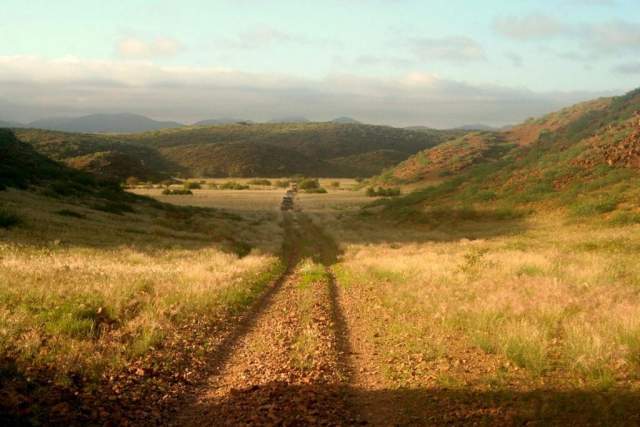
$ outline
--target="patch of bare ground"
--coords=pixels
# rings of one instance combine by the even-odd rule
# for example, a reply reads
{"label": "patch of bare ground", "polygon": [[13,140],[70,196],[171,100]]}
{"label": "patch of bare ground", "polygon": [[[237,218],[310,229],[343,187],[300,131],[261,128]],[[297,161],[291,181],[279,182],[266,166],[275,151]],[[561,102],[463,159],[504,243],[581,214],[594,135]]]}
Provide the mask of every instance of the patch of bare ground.
{"label": "patch of bare ground", "polygon": [[347,403],[343,386],[347,376],[340,357],[333,319],[330,282],[324,277],[308,282],[304,279],[305,271],[299,271],[286,281],[271,303],[261,314],[252,330],[238,341],[228,358],[219,375],[212,376],[195,403],[177,418],[176,425],[349,425],[355,422]]}

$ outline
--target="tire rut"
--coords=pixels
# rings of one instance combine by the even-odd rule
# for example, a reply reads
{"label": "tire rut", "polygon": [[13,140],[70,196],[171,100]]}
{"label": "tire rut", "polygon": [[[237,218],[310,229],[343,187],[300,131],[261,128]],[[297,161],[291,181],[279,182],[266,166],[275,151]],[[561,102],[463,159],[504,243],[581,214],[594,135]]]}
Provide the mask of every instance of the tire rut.
{"label": "tire rut", "polygon": [[299,213],[288,220],[291,260],[288,272],[274,285],[234,332],[221,345],[215,362],[218,368],[192,402],[174,421],[173,425],[348,425],[361,424],[350,403],[352,399],[349,384],[352,377],[350,358],[351,351],[346,320],[339,304],[337,283],[326,262],[321,269],[324,273],[323,279],[309,282],[303,270],[312,264],[308,261],[301,264],[298,259],[312,253],[320,255],[317,261],[336,260],[336,246],[303,214]]}

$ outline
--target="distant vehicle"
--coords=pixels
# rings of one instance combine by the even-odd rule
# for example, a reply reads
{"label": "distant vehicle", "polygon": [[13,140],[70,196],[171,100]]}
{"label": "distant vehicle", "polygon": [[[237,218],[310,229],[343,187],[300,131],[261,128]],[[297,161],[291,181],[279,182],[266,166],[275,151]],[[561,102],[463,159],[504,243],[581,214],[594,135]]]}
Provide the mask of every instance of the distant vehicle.
{"label": "distant vehicle", "polygon": [[288,192],[287,193],[283,198],[281,204],[281,210],[284,211],[291,210],[294,208],[294,204],[293,195]]}

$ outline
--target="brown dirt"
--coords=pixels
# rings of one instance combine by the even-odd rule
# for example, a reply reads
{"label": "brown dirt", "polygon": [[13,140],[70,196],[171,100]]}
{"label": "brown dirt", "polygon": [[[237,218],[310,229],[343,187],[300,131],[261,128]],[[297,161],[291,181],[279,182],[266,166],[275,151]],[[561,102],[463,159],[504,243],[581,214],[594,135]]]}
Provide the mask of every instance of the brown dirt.
{"label": "brown dirt", "polygon": [[[346,326],[337,302],[337,286],[334,278],[303,285],[297,273],[289,275],[271,298],[252,319],[252,324],[236,336],[236,340],[225,348],[224,360],[218,362],[219,368],[171,424],[176,425],[196,426],[203,425],[355,425],[361,422],[350,404],[350,392],[348,386],[351,374]],[[304,214],[298,213],[294,235],[295,252],[304,256],[315,244],[318,261],[335,259],[335,248],[322,233]],[[300,337],[311,337],[311,342],[300,341]]]}

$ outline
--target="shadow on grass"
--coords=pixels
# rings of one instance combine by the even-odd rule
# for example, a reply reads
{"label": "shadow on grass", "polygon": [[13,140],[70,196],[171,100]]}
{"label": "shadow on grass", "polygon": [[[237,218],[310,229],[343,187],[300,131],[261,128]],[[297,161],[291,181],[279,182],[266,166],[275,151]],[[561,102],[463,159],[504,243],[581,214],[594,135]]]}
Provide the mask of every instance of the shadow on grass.
{"label": "shadow on grass", "polygon": [[[439,388],[423,389],[365,390],[329,384],[294,385],[276,382],[235,391],[222,399],[208,402],[198,407],[198,412],[213,425],[355,425],[359,424],[378,425],[545,425],[638,425],[640,421],[640,393],[538,390],[530,392],[506,391],[490,392],[467,390],[451,390]],[[382,418],[371,416],[381,406],[393,408],[392,415]],[[357,413],[351,403],[353,399],[366,403],[361,413]]]}

